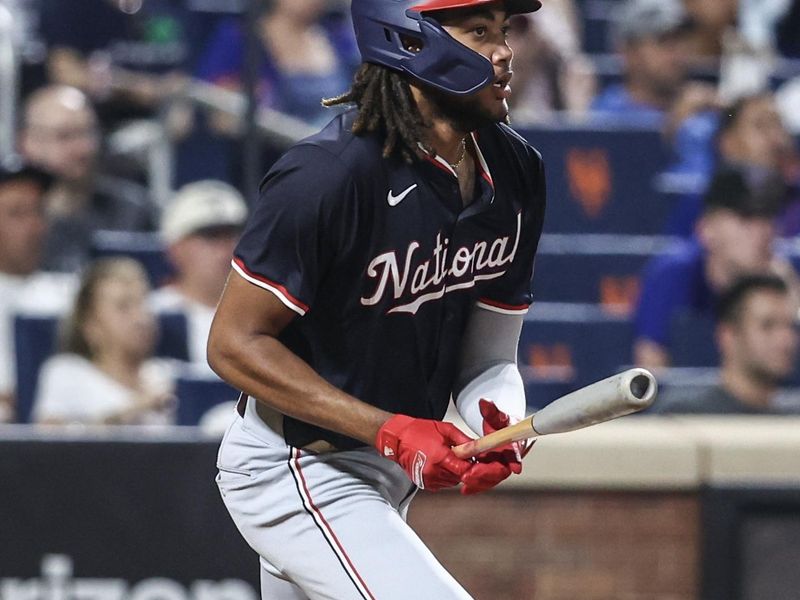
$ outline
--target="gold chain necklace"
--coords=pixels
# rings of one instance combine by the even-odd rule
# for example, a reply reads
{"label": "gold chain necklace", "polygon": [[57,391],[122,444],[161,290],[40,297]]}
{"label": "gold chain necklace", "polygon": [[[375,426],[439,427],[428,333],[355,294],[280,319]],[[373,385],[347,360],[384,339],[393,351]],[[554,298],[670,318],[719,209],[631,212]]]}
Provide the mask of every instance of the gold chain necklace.
{"label": "gold chain necklace", "polygon": [[459,160],[455,163],[449,163],[451,167],[456,172],[463,162],[466,156],[466,144],[464,138],[461,141],[461,154]]}

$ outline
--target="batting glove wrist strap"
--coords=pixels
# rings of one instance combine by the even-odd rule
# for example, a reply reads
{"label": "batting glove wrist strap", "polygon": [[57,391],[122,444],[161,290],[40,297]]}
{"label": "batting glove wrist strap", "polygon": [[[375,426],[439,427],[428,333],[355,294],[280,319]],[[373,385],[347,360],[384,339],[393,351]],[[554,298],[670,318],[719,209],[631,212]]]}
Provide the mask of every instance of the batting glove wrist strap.
{"label": "batting glove wrist strap", "polygon": [[452,451],[453,446],[470,441],[469,437],[452,424],[428,419],[413,418],[405,415],[396,415],[385,422],[377,434],[375,445],[383,456],[399,464],[418,488],[434,491],[459,484],[463,475],[471,468],[472,462],[458,458]]}
{"label": "batting glove wrist strap", "polygon": [[378,432],[376,439],[375,446],[385,458],[398,462],[400,438],[401,433],[416,420],[411,417],[399,414],[394,416],[385,422]]}

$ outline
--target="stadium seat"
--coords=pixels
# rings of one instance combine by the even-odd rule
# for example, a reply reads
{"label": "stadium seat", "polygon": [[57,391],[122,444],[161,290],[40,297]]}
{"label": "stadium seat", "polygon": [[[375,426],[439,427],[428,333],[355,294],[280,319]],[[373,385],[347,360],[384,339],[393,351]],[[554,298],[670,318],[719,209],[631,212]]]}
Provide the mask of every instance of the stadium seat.
{"label": "stadium seat", "polygon": [[199,373],[195,370],[189,371],[187,370],[176,379],[175,391],[178,401],[176,420],[177,425],[197,425],[202,417],[208,410],[221,403],[236,400],[239,392],[223,381],[217,378],[211,373],[206,371]]}
{"label": "stadium seat", "polygon": [[[17,398],[17,422],[26,423],[30,421],[40,369],[49,356],[57,351],[57,344],[59,321],[57,317],[47,317],[27,315],[16,315],[14,322],[14,336],[17,384],[16,390]],[[160,333],[155,352],[156,356],[188,360],[188,331],[186,317],[181,313],[164,313],[158,315]]]}
{"label": "stadium seat", "polygon": [[172,268],[165,253],[163,243],[157,233],[113,231],[98,231],[93,234],[90,254],[93,259],[121,256],[132,258],[140,262],[147,272],[152,286],[158,287],[168,282],[172,275]]}
{"label": "stadium seat", "polygon": [[559,380],[558,378],[550,379],[542,379],[538,378],[533,374],[526,377],[526,370],[523,370],[523,378],[525,382],[525,389],[527,401],[528,414],[537,410],[548,404],[554,400],[576,389],[576,386],[570,381]]}
{"label": "stadium seat", "polygon": [[601,304],[607,312],[618,314],[630,314],[638,296],[640,273],[646,262],[656,254],[666,251],[670,246],[671,239],[663,237],[590,234],[545,234],[541,239],[536,259],[533,288],[535,301]]}
{"label": "stadium seat", "polygon": [[155,356],[172,358],[184,361],[189,361],[188,328],[187,316],[183,313],[177,312],[164,312],[158,314],[157,317],[159,324],[159,337],[156,345]]}
{"label": "stadium seat", "polygon": [[521,130],[522,135],[543,154],[548,184],[548,199],[544,228],[546,233],[600,233],[655,234],[662,232],[671,204],[652,188],[656,176],[668,163],[668,154],[659,131],[655,129],[621,129],[617,127],[572,127],[562,125]]}
{"label": "stadium seat", "polygon": [[29,316],[17,315],[14,322],[14,338],[16,362],[16,371],[17,421],[21,423],[29,423],[34,401],[39,372],[43,363],[56,349],[58,317]]}
{"label": "stadium seat", "polygon": [[578,0],[576,3],[582,19],[583,40],[582,49],[589,54],[606,53],[614,50],[609,31],[615,3],[608,0]]}
{"label": "stadium seat", "polygon": [[525,320],[519,346],[519,363],[527,381],[545,380],[550,381],[557,379],[569,384],[574,389],[612,375],[631,362],[632,325],[628,319],[605,312],[601,307],[594,305],[559,303],[535,303]]}
{"label": "stadium seat", "polygon": [[714,367],[719,365],[719,355],[716,347],[714,333],[715,323],[712,317],[691,311],[683,311],[675,316],[670,323],[669,340],[670,354],[672,358],[672,364],[677,367]]}

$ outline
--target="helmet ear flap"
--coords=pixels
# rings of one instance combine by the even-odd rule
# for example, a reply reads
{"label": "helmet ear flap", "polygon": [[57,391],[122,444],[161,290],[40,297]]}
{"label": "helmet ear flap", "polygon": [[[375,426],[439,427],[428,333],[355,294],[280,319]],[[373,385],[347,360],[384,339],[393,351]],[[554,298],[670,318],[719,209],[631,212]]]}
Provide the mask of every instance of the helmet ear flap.
{"label": "helmet ear flap", "polygon": [[424,17],[419,23],[422,35],[422,49],[411,57],[402,61],[402,69],[422,82],[452,94],[461,95],[470,95],[494,81],[494,68],[489,60],[454,39],[434,20]]}
{"label": "helmet ear flap", "polygon": [[[352,0],[351,9],[356,37],[363,61],[380,64],[395,70],[402,71],[422,83],[455,95],[466,95],[474,93],[494,80],[494,70],[489,60],[452,38],[437,21],[418,12],[418,0]],[[536,0],[514,0],[521,2],[533,2]]]}

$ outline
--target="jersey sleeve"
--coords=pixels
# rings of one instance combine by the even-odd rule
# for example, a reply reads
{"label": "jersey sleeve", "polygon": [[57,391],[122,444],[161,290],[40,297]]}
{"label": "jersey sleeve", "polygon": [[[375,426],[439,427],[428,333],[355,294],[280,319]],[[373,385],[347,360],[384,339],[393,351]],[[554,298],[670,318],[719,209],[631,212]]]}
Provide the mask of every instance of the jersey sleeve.
{"label": "jersey sleeve", "polygon": [[351,178],[346,168],[331,153],[312,145],[298,145],[289,150],[268,173],[261,185],[259,199],[250,216],[242,236],[234,252],[233,268],[249,282],[275,294],[285,306],[303,316],[313,304],[319,283],[342,246],[345,228],[342,222],[343,204],[354,195]]}
{"label": "jersey sleeve", "polygon": [[546,200],[546,188],[543,162],[540,155],[531,148],[533,164],[528,167],[535,175],[528,187],[528,196],[522,200],[519,215],[519,238],[514,259],[504,275],[489,286],[482,294],[478,301],[479,306],[486,309],[507,314],[525,314],[533,300],[532,280],[535,257],[542,231]]}

